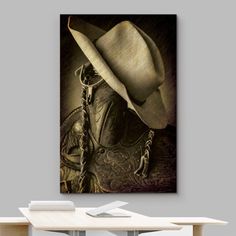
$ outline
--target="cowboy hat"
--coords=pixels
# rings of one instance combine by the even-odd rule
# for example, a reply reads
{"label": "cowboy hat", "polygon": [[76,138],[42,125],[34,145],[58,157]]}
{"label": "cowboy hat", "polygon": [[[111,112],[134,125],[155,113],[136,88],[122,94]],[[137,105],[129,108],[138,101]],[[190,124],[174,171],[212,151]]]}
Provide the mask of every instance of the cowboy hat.
{"label": "cowboy hat", "polygon": [[75,40],[85,55],[97,71],[113,90],[114,90],[127,101],[128,107],[133,110],[148,127],[156,129],[161,129],[166,127],[167,123],[167,114],[162,99],[161,92],[159,87],[163,82],[165,77],[164,72],[164,67],[161,55],[153,40],[140,29],[132,23],[128,21],[124,21],[116,25],[106,33],[101,31],[99,37],[98,35],[95,41],[94,35],[87,33],[89,27],[85,22],[78,20],[75,25],[70,16],[68,22],[68,27]]}

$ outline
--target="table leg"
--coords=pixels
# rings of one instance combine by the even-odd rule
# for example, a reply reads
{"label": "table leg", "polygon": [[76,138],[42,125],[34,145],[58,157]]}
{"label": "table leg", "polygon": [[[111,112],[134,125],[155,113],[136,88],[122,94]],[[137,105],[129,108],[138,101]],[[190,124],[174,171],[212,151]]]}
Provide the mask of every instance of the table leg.
{"label": "table leg", "polygon": [[31,224],[28,226],[28,236],[33,236],[33,228]]}
{"label": "table leg", "polygon": [[69,234],[67,235],[74,236],[86,236],[86,231],[71,231],[67,233]]}
{"label": "table leg", "polygon": [[127,236],[138,236],[139,234],[139,232],[137,231],[127,231]]}
{"label": "table leg", "polygon": [[193,236],[203,236],[203,226],[201,225],[193,225]]}

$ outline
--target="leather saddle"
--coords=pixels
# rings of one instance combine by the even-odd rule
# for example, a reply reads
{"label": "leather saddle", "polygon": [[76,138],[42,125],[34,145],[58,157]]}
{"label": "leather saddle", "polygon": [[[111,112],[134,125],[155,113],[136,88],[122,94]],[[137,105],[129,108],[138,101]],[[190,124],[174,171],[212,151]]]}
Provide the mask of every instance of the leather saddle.
{"label": "leather saddle", "polygon": [[[91,64],[81,69],[80,76],[83,87],[86,92],[82,96],[86,101],[84,106],[81,106],[71,112],[61,125],[61,148],[60,146],[61,160],[60,174],[61,182],[61,192],[66,193],[93,192],[176,192],[176,128],[172,126],[168,126],[164,129],[160,130],[151,130],[144,124],[141,121],[135,113],[127,108],[126,102],[113,90],[108,85],[103,79],[99,77],[91,66]],[[84,160],[82,160],[81,140],[84,132],[87,133],[88,156],[86,158],[86,182],[87,188],[82,190],[79,183],[81,178],[81,173],[85,167],[83,166]],[[86,131],[83,126],[84,118],[84,113],[86,113],[88,120]],[[86,77],[88,82],[85,84],[83,78]],[[148,158],[144,158],[146,153]]]}

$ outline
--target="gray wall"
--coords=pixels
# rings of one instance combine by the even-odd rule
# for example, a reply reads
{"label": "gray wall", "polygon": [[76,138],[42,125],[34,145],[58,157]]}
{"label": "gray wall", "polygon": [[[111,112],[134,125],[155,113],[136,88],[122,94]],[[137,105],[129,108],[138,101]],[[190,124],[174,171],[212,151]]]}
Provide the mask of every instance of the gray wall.
{"label": "gray wall", "polygon": [[[78,206],[96,206],[117,199],[131,202],[126,208],[145,214],[153,216],[209,216],[227,220],[231,223],[225,227],[207,227],[207,236],[234,235],[235,213],[235,185],[233,180],[236,179],[235,165],[236,151],[235,146],[236,117],[235,104],[236,96],[235,89],[236,83],[235,62],[236,48],[235,44],[236,40],[235,24],[236,18],[234,1],[197,0],[162,1],[154,0],[142,1],[142,5],[135,1],[127,6],[127,1],[100,1],[96,6],[90,1],[64,1],[0,0],[0,7],[0,140],[1,146],[0,153],[0,216],[13,216],[20,215],[16,207],[25,206],[31,199],[50,200],[61,199],[75,201]],[[60,195],[59,190],[59,13],[104,13],[177,13],[179,30],[178,40],[179,52],[178,65],[179,69],[178,80],[179,89],[178,98],[179,119],[178,126],[179,130],[178,143],[179,148],[178,157],[178,194],[122,194]]]}

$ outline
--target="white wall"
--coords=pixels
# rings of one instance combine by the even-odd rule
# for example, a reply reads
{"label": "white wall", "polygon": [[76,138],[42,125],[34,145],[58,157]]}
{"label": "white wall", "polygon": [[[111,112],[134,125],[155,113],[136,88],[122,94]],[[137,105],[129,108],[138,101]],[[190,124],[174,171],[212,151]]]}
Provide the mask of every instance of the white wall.
{"label": "white wall", "polygon": [[[0,140],[1,146],[0,153],[0,216],[11,216],[20,215],[16,207],[25,205],[32,199],[69,199],[75,201],[78,206],[96,206],[117,199],[131,202],[126,208],[153,216],[209,216],[231,221],[227,227],[206,227],[207,236],[231,236],[235,234],[235,182],[236,176],[235,165],[236,151],[235,147],[236,119],[235,103],[236,97],[236,74],[235,70],[236,40],[235,24],[236,18],[234,1],[200,0],[196,1],[186,0],[173,1],[169,0],[154,0],[142,1],[142,5],[136,0],[131,2],[121,0],[113,1],[45,0],[36,1],[28,0],[15,1],[11,0],[0,0]],[[177,13],[179,30],[178,41],[179,50],[178,65],[179,70],[178,77],[178,109],[179,113],[178,122],[179,133],[178,138],[178,194],[106,194],[60,195],[59,190],[59,13]]]}

